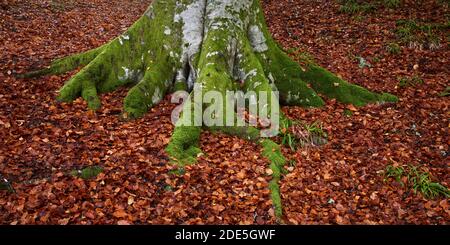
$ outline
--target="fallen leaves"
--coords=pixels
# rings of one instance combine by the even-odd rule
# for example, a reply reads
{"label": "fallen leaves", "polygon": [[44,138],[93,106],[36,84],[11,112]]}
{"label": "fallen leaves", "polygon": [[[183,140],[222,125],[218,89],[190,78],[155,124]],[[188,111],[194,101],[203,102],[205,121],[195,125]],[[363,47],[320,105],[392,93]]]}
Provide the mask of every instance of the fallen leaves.
{"label": "fallen leaves", "polygon": [[242,170],[239,172],[238,171],[237,177],[240,179],[244,179],[246,176],[246,172],[244,169]]}
{"label": "fallen leaves", "polygon": [[131,225],[131,223],[129,221],[125,220],[121,220],[116,223],[119,225]]}
{"label": "fallen leaves", "polygon": [[128,205],[132,205],[134,202],[134,197],[133,196],[129,196],[128,199],[127,205],[128,203]]}
{"label": "fallen leaves", "polygon": [[119,218],[124,218],[128,216],[129,215],[125,212],[127,211],[122,210],[118,210],[114,212],[113,215],[114,217]]}

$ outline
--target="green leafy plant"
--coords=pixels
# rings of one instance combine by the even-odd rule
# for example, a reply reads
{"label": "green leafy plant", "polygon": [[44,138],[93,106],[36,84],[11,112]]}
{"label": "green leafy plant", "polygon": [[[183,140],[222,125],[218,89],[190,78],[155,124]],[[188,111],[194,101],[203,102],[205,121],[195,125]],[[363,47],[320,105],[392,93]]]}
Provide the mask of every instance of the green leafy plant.
{"label": "green leafy plant", "polygon": [[397,80],[399,80],[398,86],[402,88],[409,87],[415,87],[424,83],[423,79],[416,75],[412,76],[414,77],[401,77]]}
{"label": "green leafy plant", "polygon": [[368,13],[373,12],[376,8],[376,7],[373,3],[363,1],[363,2],[355,0],[341,0],[341,5],[339,11],[340,12],[348,14],[354,14],[364,12],[364,13]]}
{"label": "green leafy plant", "polygon": [[401,52],[401,48],[399,44],[395,43],[389,43],[386,47],[387,52],[391,54],[396,55],[400,53]]}
{"label": "green leafy plant", "polygon": [[282,140],[282,144],[287,145],[293,150],[295,150],[296,146],[296,142],[294,136],[293,138],[292,134],[289,133],[284,135]]}
{"label": "green leafy plant", "polygon": [[366,13],[370,13],[374,11],[379,7],[382,6],[393,9],[399,7],[401,4],[401,0],[378,0],[374,1],[364,0],[341,0],[339,1],[341,5],[339,9],[339,13],[340,12],[348,14]]}
{"label": "green leafy plant", "polygon": [[281,132],[282,144],[285,145],[289,146],[292,150],[295,150],[297,145],[297,142],[295,137],[289,130],[293,123],[289,120],[281,120]]}
{"label": "green leafy plant", "polygon": [[399,81],[398,86],[404,88],[402,87],[407,87],[409,83],[409,79],[406,77],[402,77],[398,79]]}
{"label": "green leafy plant", "polygon": [[350,117],[354,114],[353,113],[352,111],[348,109],[344,109],[344,112],[343,112],[345,116]]}
{"label": "green leafy plant", "polygon": [[292,159],[292,160],[289,161],[288,164],[289,162],[289,167],[296,167],[297,166],[297,162],[296,161]]}
{"label": "green leafy plant", "polygon": [[360,22],[364,20],[366,18],[362,15],[355,15],[353,18],[354,21]]}
{"label": "green leafy plant", "polygon": [[[421,192],[425,198],[436,198],[440,196],[443,196],[447,198],[450,197],[450,190],[446,187],[437,182],[433,182],[431,176],[428,172],[421,170],[418,166],[408,165],[406,168],[402,166],[395,167],[391,165],[388,165],[385,171],[385,180],[393,178],[404,186],[405,184],[415,192],[413,193]],[[407,183],[403,183],[402,179],[406,177]]]}
{"label": "green leafy plant", "polygon": [[185,174],[186,172],[185,168],[184,167],[180,167],[174,170],[169,171],[169,174],[176,175],[180,176]]}
{"label": "green leafy plant", "polygon": [[419,30],[418,24],[413,20],[398,20],[396,23],[397,29],[396,27],[395,32],[397,36],[402,42],[407,43],[414,41],[415,37],[414,32],[415,31]]}
{"label": "green leafy plant", "polygon": [[296,121],[282,120],[280,125],[281,131],[280,135],[282,144],[288,146],[294,151],[299,145],[303,147],[309,145],[323,145],[327,143],[328,134],[323,130],[321,123],[316,121],[310,124]]}
{"label": "green leafy plant", "polygon": [[372,58],[372,62],[375,63],[379,63],[383,57],[384,56],[378,55],[380,56],[376,56]]}
{"label": "green leafy plant", "polygon": [[66,7],[66,3],[65,5],[64,1],[56,0],[52,0],[50,3],[51,9],[55,11],[65,11]]}
{"label": "green leafy plant", "polygon": [[443,186],[439,183],[432,182],[430,174],[427,172],[421,171],[417,166],[413,166],[409,165],[408,180],[412,187],[415,193],[419,192],[423,193],[425,197],[430,198],[435,198],[441,195],[446,197],[450,197],[450,190]]}
{"label": "green leafy plant", "polygon": [[385,173],[385,180],[387,180],[389,178],[393,178],[398,182],[400,182],[403,186],[403,182],[401,182],[402,177],[405,172],[404,168],[400,166],[401,167],[395,167],[391,165],[390,165],[386,168]]}
{"label": "green leafy plant", "polygon": [[321,123],[317,121],[316,121],[311,124],[304,124],[305,129],[311,134],[314,134],[323,137],[327,137],[327,135],[324,131]]}
{"label": "green leafy plant", "polygon": [[309,145],[323,145],[327,143],[327,139],[328,137],[327,133],[323,130],[322,123],[321,123],[317,121],[310,124],[306,123],[302,123],[298,126],[293,128],[292,130],[294,134],[299,141],[299,142],[302,146]]}
{"label": "green leafy plant", "polygon": [[447,86],[445,90],[439,94],[440,97],[444,97],[450,95],[450,86]]}
{"label": "green leafy plant", "polygon": [[439,34],[446,31],[450,27],[450,23],[441,24],[439,23],[421,23],[414,20],[406,19],[396,21],[396,28],[394,32],[401,43],[406,44],[413,48],[417,48],[421,49],[426,46],[429,49],[436,49],[441,46],[440,42]]}
{"label": "green leafy plant", "polygon": [[401,2],[400,0],[383,0],[383,5],[388,8],[396,8],[400,6]]}

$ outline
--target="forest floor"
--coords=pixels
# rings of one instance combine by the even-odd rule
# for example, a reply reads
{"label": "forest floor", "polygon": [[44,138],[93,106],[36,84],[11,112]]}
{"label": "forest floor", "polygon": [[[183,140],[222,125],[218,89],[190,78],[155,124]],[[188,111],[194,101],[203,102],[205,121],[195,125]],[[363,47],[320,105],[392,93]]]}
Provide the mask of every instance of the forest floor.
{"label": "forest floor", "polygon": [[[56,102],[57,91],[76,71],[63,75],[29,79],[15,78],[16,74],[46,66],[53,59],[94,48],[121,34],[143,13],[151,0],[79,0],[16,0],[0,6],[0,174],[12,184],[14,192],[0,190],[0,224],[276,224],[268,184],[268,161],[261,157],[259,146],[237,138],[208,132],[202,132],[201,147],[204,152],[197,164],[186,167],[184,175],[175,175],[164,151],[173,130],[170,118],[174,106],[166,99],[141,119],[125,122],[119,119],[126,88],[101,96],[103,106],[97,113],[89,112],[81,98],[70,104]],[[450,187],[449,155],[450,101],[444,92],[449,85],[450,53],[448,42],[449,7],[441,2],[425,0],[420,5],[406,0],[398,8],[390,9],[380,5],[368,13],[364,8],[353,14],[340,12],[341,4],[336,1],[282,0],[265,0],[263,4],[271,32],[284,48],[291,51],[294,57],[305,51],[314,57],[315,61],[349,81],[379,92],[387,92],[397,95],[401,100],[395,104],[369,105],[358,109],[327,99],[325,107],[316,109],[288,107],[282,109],[291,117],[308,123],[319,122],[329,137],[326,146],[292,149],[283,146],[283,152],[290,160],[287,173],[280,183],[284,212],[284,222],[291,224],[448,224],[450,220],[449,200],[445,197],[430,198],[414,192],[408,182],[407,173],[414,165],[423,173],[430,173],[432,181]],[[100,166],[103,172],[90,179],[76,178],[76,171],[90,166]],[[397,180],[385,177],[389,166],[404,168],[406,172]],[[448,23],[446,28],[433,28],[428,32],[414,26]],[[410,28],[408,36],[397,34],[400,27]],[[397,20],[414,20],[415,25],[404,26]]]}

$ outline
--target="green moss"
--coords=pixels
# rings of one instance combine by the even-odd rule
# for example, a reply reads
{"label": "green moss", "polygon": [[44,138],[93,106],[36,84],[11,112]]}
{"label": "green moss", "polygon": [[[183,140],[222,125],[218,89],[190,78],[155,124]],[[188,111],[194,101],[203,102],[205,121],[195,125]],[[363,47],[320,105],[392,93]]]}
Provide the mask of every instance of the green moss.
{"label": "green moss", "polygon": [[173,89],[172,92],[183,91],[187,91],[188,89],[187,83],[184,81],[180,82],[178,82],[174,83]]}
{"label": "green moss", "polygon": [[275,212],[275,216],[280,220],[283,214],[282,202],[281,197],[279,185],[277,180],[276,179],[272,179],[269,183],[269,188],[271,192],[271,197]]}
{"label": "green moss", "polygon": [[75,170],[71,171],[71,175],[74,176],[79,177],[86,180],[89,179],[94,178],[103,171],[103,168],[99,166],[89,166],[91,167],[87,167],[81,170]]}
{"label": "green moss", "polygon": [[149,109],[161,101],[168,90],[170,85],[170,83],[173,79],[173,74],[169,67],[172,67],[163,61],[154,68],[146,72],[144,78],[135,86],[129,91],[124,101],[124,110],[129,114],[130,118],[135,118],[143,116]]}
{"label": "green moss", "polygon": [[91,81],[85,80],[82,84],[83,89],[81,94],[82,98],[88,102],[88,107],[91,109],[96,110],[100,108],[101,104],[100,100],[97,95],[97,89],[95,85]]}
{"label": "green moss", "polygon": [[277,87],[280,92],[280,98],[283,104],[287,105],[309,107],[320,107],[326,104],[325,103],[322,98],[319,97],[315,91],[308,87],[307,83],[300,79],[291,79],[286,82],[282,83],[276,83]]}
{"label": "green moss", "polygon": [[450,95],[450,86],[447,86],[445,90],[438,95],[441,97],[445,97]]}
{"label": "green moss", "polygon": [[22,77],[29,78],[41,76],[51,74],[62,74],[66,72],[70,71],[78,67],[86,65],[90,62],[101,53],[108,44],[95,49],[89,50],[89,51],[77,54],[55,60],[50,66],[44,69],[27,73],[21,76]]}
{"label": "green moss", "polygon": [[301,71],[301,67],[276,46],[273,42],[268,46],[271,46],[269,53],[267,55],[271,57],[270,59],[264,59],[263,55],[259,55],[260,61],[266,64],[262,66],[266,68],[266,73],[269,77],[273,77],[275,81],[274,82],[280,94],[280,99],[283,104],[288,105],[297,105],[307,107],[320,107],[324,105],[324,101],[320,98],[314,90],[309,87],[305,80],[304,80],[298,75]]}
{"label": "green moss", "polygon": [[401,52],[401,48],[400,45],[394,42],[393,43],[389,43],[386,47],[386,49],[388,52],[389,53],[395,55],[399,54]]}
{"label": "green moss", "polygon": [[368,13],[373,12],[377,7],[373,4],[369,2],[359,2],[356,0],[341,0],[341,4],[342,4],[339,10],[340,12],[349,14],[353,14],[361,12]]}
{"label": "green moss", "polygon": [[[229,49],[228,44],[230,36],[229,36],[232,31],[226,32],[219,29],[217,30],[210,30],[202,45],[202,51],[199,57],[198,69],[200,70],[197,83],[201,84],[203,85],[202,92],[204,94],[210,91],[218,91],[225,97],[227,91],[233,90],[233,80],[230,74],[229,60],[232,58],[227,50]],[[215,53],[217,55],[210,55]]]}
{"label": "green moss", "polygon": [[58,101],[66,102],[70,102],[74,100],[80,96],[81,94],[82,86],[82,82],[77,80],[81,80],[78,75],[78,77],[73,77],[70,82],[68,82],[60,89],[59,94],[57,98]]}
{"label": "green moss", "polygon": [[201,131],[201,127],[191,126],[177,126],[174,131],[169,144],[166,148],[166,152],[170,157],[173,163],[177,164],[181,166],[192,164],[196,162],[198,156],[202,151],[198,147],[198,143]]}
{"label": "green moss", "polygon": [[282,209],[282,205],[279,185],[278,184],[284,171],[284,167],[287,161],[282,154],[279,146],[275,143],[269,139],[266,139],[259,142],[263,148],[263,156],[267,158],[270,162],[270,168],[272,171],[272,179],[270,183],[269,182],[269,187],[271,191],[271,196],[275,211],[276,216],[279,220],[281,218],[283,213]]}
{"label": "green moss", "polygon": [[286,163],[286,159],[284,157],[281,152],[280,146],[271,140],[267,139],[263,140],[260,143],[263,148],[263,156],[267,158],[271,163],[271,167],[273,172],[273,176],[276,178],[280,178],[282,169]]}
{"label": "green moss", "polygon": [[208,128],[212,131],[219,131],[225,133],[229,135],[240,137],[240,138],[252,141],[256,141],[260,139],[260,132],[257,128],[245,126],[224,126],[222,127],[210,127]]}
{"label": "green moss", "polygon": [[316,94],[319,93],[329,98],[334,98],[343,103],[352,104],[360,106],[376,102],[396,101],[395,96],[384,94],[379,94],[371,92],[359,86],[347,82],[321,67],[311,62],[306,62],[301,66],[292,60],[279,49],[278,53],[266,54],[271,57],[270,62],[267,66],[269,71],[275,78],[275,83],[280,93],[280,98],[285,105],[298,105],[308,107],[319,107],[325,104],[323,100]]}
{"label": "green moss", "polygon": [[344,109],[344,115],[348,117],[349,117],[353,116],[353,112],[352,111],[348,109]]}
{"label": "green moss", "polygon": [[384,102],[394,102],[392,103],[398,102],[398,97],[394,95],[387,93],[382,93],[379,98],[378,101],[383,103]]}
{"label": "green moss", "polygon": [[380,102],[393,102],[398,101],[396,97],[387,93],[379,94],[368,91],[368,90],[357,85],[351,84],[337,77],[337,76],[323,68],[316,65],[309,65],[305,72],[299,73],[302,79],[310,83],[310,84],[314,90],[330,98],[334,98],[343,103],[349,104],[353,104],[357,106],[363,106],[369,103]]}
{"label": "green moss", "polygon": [[439,36],[449,29],[450,25],[450,22],[444,23],[425,23],[421,21],[417,21],[409,19],[403,19],[396,22],[397,27],[394,31],[397,37],[402,44],[408,44],[411,46],[418,46],[431,48],[435,48],[440,46],[440,40]]}
{"label": "green moss", "polygon": [[169,171],[169,174],[180,176],[185,174],[186,172],[185,168],[184,167],[180,167],[175,170],[173,170]]}
{"label": "green moss", "polygon": [[196,162],[196,158],[202,151],[198,148],[201,131],[201,123],[202,115],[195,114],[202,111],[196,111],[194,102],[192,96],[190,96],[188,101],[185,101],[180,117],[176,124],[174,131],[168,146],[166,148],[167,153],[174,163],[183,166],[187,164],[191,164]]}

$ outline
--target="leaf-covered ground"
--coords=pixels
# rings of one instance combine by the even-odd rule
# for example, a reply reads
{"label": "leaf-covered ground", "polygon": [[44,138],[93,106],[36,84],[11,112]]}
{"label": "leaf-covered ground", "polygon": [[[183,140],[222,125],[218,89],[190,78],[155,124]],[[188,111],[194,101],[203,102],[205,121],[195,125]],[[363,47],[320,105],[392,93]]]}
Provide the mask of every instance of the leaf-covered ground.
{"label": "leaf-covered ground", "polygon": [[[15,193],[0,190],[0,224],[272,224],[276,222],[268,188],[268,161],[261,157],[259,146],[236,138],[204,132],[201,138],[201,147],[204,152],[197,164],[187,167],[182,175],[174,174],[164,151],[173,129],[169,118],[173,107],[167,99],[140,120],[124,122],[119,119],[126,89],[102,96],[103,107],[98,113],[87,112],[85,102],[80,99],[71,104],[62,104],[55,101],[56,92],[73,73],[33,79],[18,79],[13,75],[48,65],[55,58],[97,47],[126,30],[145,10],[150,1],[86,0],[77,1],[63,0],[11,0],[0,2],[0,163],[0,174],[11,182]],[[448,201],[445,197],[428,199],[393,180],[385,178],[386,166],[415,165],[430,173],[434,181],[450,187],[449,158],[449,98],[440,96],[449,84],[449,62],[448,29],[437,33],[441,46],[421,49],[401,42],[395,32],[397,20],[410,19],[431,23],[448,23],[448,6],[429,0],[419,4],[404,0],[396,10],[379,6],[374,12],[350,14],[339,12],[340,4],[336,1],[272,0],[263,2],[270,29],[283,48],[311,54],[317,62],[350,81],[376,91],[390,92],[400,97],[398,104],[371,105],[358,109],[329,100],[324,108],[306,109],[295,107],[283,108],[293,118],[308,122],[320,121],[329,135],[328,144],[321,147],[300,148],[295,152],[284,146],[284,154],[292,160],[286,175],[280,183],[286,223],[299,224],[448,224],[450,220]],[[100,166],[104,170],[96,177],[84,180],[72,173],[90,166]],[[390,43],[399,43],[399,50],[388,49]]]}

